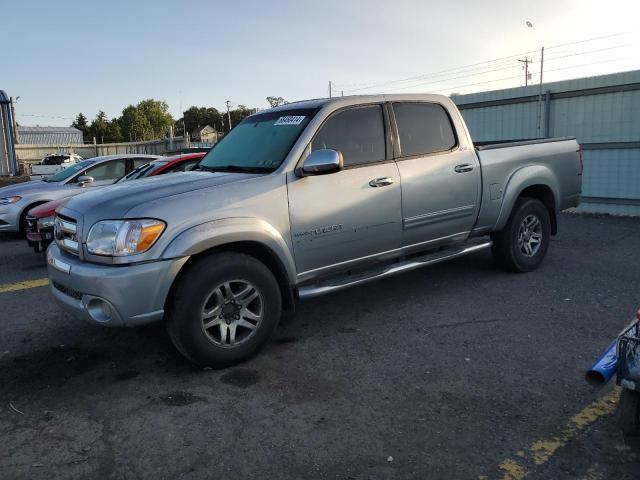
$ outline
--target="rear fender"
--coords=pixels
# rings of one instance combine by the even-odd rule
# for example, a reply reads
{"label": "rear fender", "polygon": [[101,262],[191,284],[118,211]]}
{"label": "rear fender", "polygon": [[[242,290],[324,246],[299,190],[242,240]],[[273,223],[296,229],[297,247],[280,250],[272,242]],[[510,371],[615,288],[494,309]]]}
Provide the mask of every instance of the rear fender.
{"label": "rear fender", "polygon": [[549,188],[553,194],[554,200],[554,211],[557,212],[559,207],[560,194],[558,181],[554,173],[548,168],[542,165],[530,165],[517,170],[509,179],[506,187],[502,205],[494,230],[498,231],[504,228],[510,216],[514,206],[521,194],[526,188],[534,186],[541,185]]}

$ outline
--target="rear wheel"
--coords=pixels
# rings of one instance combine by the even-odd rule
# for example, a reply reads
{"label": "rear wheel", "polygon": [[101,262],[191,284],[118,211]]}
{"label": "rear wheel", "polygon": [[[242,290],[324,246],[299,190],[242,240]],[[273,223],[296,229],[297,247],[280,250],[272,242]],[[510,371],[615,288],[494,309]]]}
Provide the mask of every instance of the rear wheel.
{"label": "rear wheel", "polygon": [[203,258],[190,265],[179,281],[170,304],[167,320],[167,329],[174,344],[181,353],[198,366],[222,367],[240,362],[258,351],[268,340],[277,326],[281,313],[281,295],[276,279],[268,268],[253,257],[231,252],[224,252]]}
{"label": "rear wheel", "polygon": [[502,230],[492,234],[493,245],[492,250],[494,258],[498,264],[509,271],[526,272],[536,269],[541,263],[545,256],[550,242],[551,226],[549,213],[545,206],[539,200],[530,198],[519,198],[516,203],[508,221]]}

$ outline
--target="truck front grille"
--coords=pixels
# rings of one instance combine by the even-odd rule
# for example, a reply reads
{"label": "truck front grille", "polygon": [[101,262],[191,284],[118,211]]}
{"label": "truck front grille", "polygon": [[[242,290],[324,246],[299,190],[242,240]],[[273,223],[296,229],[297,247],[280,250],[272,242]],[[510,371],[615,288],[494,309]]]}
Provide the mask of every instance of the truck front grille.
{"label": "truck front grille", "polygon": [[58,246],[66,251],[75,255],[78,255],[79,246],[77,234],[77,225],[75,220],[69,217],[57,215],[54,224],[54,234],[55,240]]}

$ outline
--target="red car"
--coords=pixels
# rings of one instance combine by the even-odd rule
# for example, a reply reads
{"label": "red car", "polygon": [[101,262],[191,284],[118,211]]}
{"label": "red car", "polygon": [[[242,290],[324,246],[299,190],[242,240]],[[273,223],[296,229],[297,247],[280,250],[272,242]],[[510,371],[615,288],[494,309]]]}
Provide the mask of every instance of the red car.
{"label": "red car", "polygon": [[[29,210],[26,219],[27,224],[26,231],[27,242],[38,252],[44,251],[53,239],[53,227],[55,210],[66,203],[72,197],[67,197],[39,205]],[[207,152],[197,152],[160,158],[143,165],[132,171],[115,182],[119,183],[146,177],[160,175],[168,173],[188,171],[195,167]]]}

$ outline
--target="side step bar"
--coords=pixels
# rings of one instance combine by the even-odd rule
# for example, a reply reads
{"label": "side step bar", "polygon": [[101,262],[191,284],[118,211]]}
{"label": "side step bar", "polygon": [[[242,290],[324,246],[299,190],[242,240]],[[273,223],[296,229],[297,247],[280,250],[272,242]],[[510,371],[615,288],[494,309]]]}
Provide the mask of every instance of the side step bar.
{"label": "side step bar", "polygon": [[345,289],[351,287],[404,272],[439,263],[460,257],[492,247],[492,241],[486,241],[486,242],[451,251],[444,250],[408,260],[385,268],[377,271],[368,276],[351,279],[347,277],[343,277],[338,281],[334,283],[325,282],[301,287],[298,290],[298,296],[302,299],[311,298]]}

